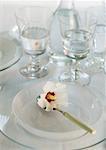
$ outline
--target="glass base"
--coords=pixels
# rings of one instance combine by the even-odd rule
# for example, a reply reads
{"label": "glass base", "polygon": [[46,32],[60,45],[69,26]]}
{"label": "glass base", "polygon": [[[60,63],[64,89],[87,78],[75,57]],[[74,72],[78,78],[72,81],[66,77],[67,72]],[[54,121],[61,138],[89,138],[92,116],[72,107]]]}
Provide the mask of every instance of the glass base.
{"label": "glass base", "polygon": [[50,56],[50,60],[55,63],[57,64],[64,63],[69,63],[70,61],[70,59],[64,55],[60,53],[52,53]]}
{"label": "glass base", "polygon": [[82,69],[83,70],[88,73],[92,74],[100,72],[104,70],[104,59],[95,57],[89,57],[89,58],[81,62],[81,65],[80,65]]}
{"label": "glass base", "polygon": [[72,72],[66,72],[62,73],[59,77],[59,81],[62,82],[76,82],[83,86],[91,84],[90,83],[91,79],[89,75],[87,73],[77,70],[77,72],[75,72],[75,70],[70,71]]}
{"label": "glass base", "polygon": [[20,70],[19,70],[21,74],[25,77],[30,79],[41,78],[47,75],[48,73],[48,68],[44,66],[40,68],[39,66],[39,68],[35,66],[35,67],[30,66],[27,66],[20,68]]}

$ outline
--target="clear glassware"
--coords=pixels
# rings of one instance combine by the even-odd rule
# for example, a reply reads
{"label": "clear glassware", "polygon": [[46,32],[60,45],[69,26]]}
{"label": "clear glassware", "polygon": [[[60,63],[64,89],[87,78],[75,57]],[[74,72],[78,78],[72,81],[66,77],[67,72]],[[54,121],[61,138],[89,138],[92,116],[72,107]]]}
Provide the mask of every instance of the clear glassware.
{"label": "clear glassware", "polygon": [[76,9],[74,5],[74,1],[66,0],[68,1],[64,0],[61,0],[60,3],[60,4],[56,10],[54,14],[54,19],[52,27],[51,35],[51,39],[52,39],[50,43],[50,49],[49,51],[51,58],[52,61],[58,63],[59,65],[62,61],[62,63],[64,62],[69,63],[70,61],[71,60],[67,57],[65,57],[62,49],[63,49],[62,45],[61,36],[59,23],[59,19],[58,16],[62,14],[67,15],[69,12],[70,9],[70,18],[72,21],[72,25],[73,23],[74,28],[78,28],[79,17]]}
{"label": "clear glassware", "polygon": [[[54,150],[54,146],[56,150],[63,149],[69,149],[70,146],[72,150],[76,149],[90,149],[94,150],[95,148],[99,146],[98,144],[103,142],[105,137],[104,133],[105,129],[105,125],[104,120],[101,115],[102,111],[101,102],[105,101],[105,97],[94,87],[93,86],[91,90],[89,87],[83,87],[77,84],[68,84],[68,89],[70,105],[69,110],[75,115],[77,115],[83,119],[91,124],[96,129],[97,133],[94,135],[87,134],[83,136],[78,137],[78,133],[76,135],[74,131],[78,128],[76,126],[72,124],[68,124],[63,121],[68,121],[61,118],[63,117],[60,114],[51,112],[51,114],[42,114],[38,107],[36,110],[36,105],[33,100],[35,100],[32,98],[36,97],[37,93],[41,93],[39,91],[46,81],[40,81],[36,80],[36,83],[32,85],[29,84],[29,85],[28,89],[25,84],[24,86],[25,88],[19,93],[18,94],[15,102],[20,101],[20,103],[14,103],[17,108],[18,115],[20,115],[20,118],[15,117],[12,112],[12,115],[11,112],[11,106],[13,99],[14,95],[19,91],[21,84],[21,82],[15,90],[16,84],[13,85],[9,84],[8,86],[14,87],[14,91],[12,87],[8,92],[7,88],[0,99],[1,103],[0,103],[2,107],[1,106],[0,112],[1,110],[2,123],[0,127],[3,134],[8,137],[14,142],[29,148],[30,150],[30,146],[33,150],[43,149],[43,146],[46,146],[46,149]],[[24,120],[24,128],[28,121],[35,129],[36,125],[37,124],[38,124],[38,128],[41,130],[48,126],[46,132],[48,129],[50,133],[55,135],[54,136],[54,140],[49,136],[46,138],[43,138],[30,133],[30,132],[25,129],[23,129],[20,119]],[[56,139],[56,134],[60,134],[60,138],[66,139],[64,140],[60,140],[60,141]],[[68,132],[71,127],[72,129],[73,135]],[[70,134],[69,139],[67,140],[64,135],[68,136]],[[47,121],[44,119],[46,115],[48,116]],[[77,139],[73,138],[71,138],[72,136],[76,137],[77,135]],[[64,132],[65,128],[67,128],[67,132]],[[31,121],[29,122],[29,116],[30,118],[31,116]],[[64,127],[62,122],[66,123]],[[51,122],[52,119],[57,121],[58,122],[53,121]],[[41,132],[43,136],[43,137],[46,135]],[[26,118],[22,116],[26,114]],[[13,78],[17,79],[17,76]],[[11,93],[13,94],[11,99]],[[42,120],[42,116],[43,118],[44,116],[43,121]],[[36,122],[33,124],[34,120]],[[81,132],[76,132],[79,133],[83,133]],[[9,82],[11,83],[11,79]],[[7,90],[7,94],[5,94],[6,92]],[[7,101],[8,98],[8,103]],[[1,118],[0,121],[1,123]],[[46,122],[45,124],[43,123]],[[62,132],[63,134],[60,133]]]}
{"label": "clear glassware", "polygon": [[88,15],[86,11],[86,10],[77,12],[79,13],[78,27],[77,25],[76,29],[74,25],[73,27],[73,23],[70,17],[70,11],[69,9],[69,13],[60,15],[59,17],[60,23],[61,33],[63,44],[64,54],[71,59],[72,59],[73,63],[70,70],[72,71],[62,73],[62,75],[58,78],[62,81],[68,81],[68,82],[72,81],[76,81],[82,84],[83,85],[89,84],[90,80],[90,76],[86,73],[82,71],[79,67],[79,62],[85,58],[86,58],[89,53],[91,44],[91,41],[96,24],[96,20],[92,20],[92,19],[91,15]]}
{"label": "clear glassware", "polygon": [[105,63],[106,65],[105,61],[106,53],[106,45],[105,47],[106,43],[106,19],[105,21],[106,15],[105,5],[104,3],[100,3],[102,4],[96,7],[93,7],[89,8],[88,13],[90,14],[92,12],[94,13],[97,21],[97,26],[96,24],[95,32],[93,38],[93,42],[90,53],[89,57],[84,61],[83,62],[81,66],[83,70],[84,69],[87,72],[91,74],[92,74],[102,71],[106,72]]}
{"label": "clear glassware", "polygon": [[87,59],[87,60],[83,62],[86,64],[81,67],[87,72],[92,74],[95,73],[102,71],[104,71],[105,74],[106,72],[105,66],[106,62],[106,59],[105,61],[106,57],[106,24],[97,24],[95,32],[93,41],[93,45],[91,55],[89,58],[91,59]]}
{"label": "clear glassware", "polygon": [[40,66],[40,61],[37,57],[43,54],[44,54],[47,48],[49,40],[50,29],[52,18],[52,11],[48,8],[44,7],[32,6],[33,7],[28,7],[20,8],[20,9],[16,11],[16,21],[18,26],[21,42],[25,53],[29,55],[31,58],[31,62],[24,67],[23,66],[20,70],[20,73],[24,76],[30,78],[39,78],[44,76],[48,74],[48,70],[46,66]]}
{"label": "clear glassware", "polygon": [[[1,73],[15,64],[19,61],[22,55],[21,48],[20,44],[16,41],[9,35],[9,31],[4,31],[6,32],[1,32],[0,35],[0,54],[1,54],[0,59],[0,75],[2,76],[1,74],[3,74]],[[3,89],[4,85],[2,82],[2,78],[1,77],[0,83],[0,91]]]}
{"label": "clear glassware", "polygon": [[94,56],[97,61],[98,67],[96,67],[100,70],[104,70],[105,72],[105,68],[103,67],[105,67],[105,63],[106,49],[106,24],[97,24],[96,29],[96,31],[94,37]]}
{"label": "clear glassware", "polygon": [[13,140],[15,139],[12,139],[6,135],[1,132],[3,131],[0,131],[0,148],[3,150],[19,150],[17,149],[22,150],[33,150],[33,149],[27,146],[21,144],[15,141]]}

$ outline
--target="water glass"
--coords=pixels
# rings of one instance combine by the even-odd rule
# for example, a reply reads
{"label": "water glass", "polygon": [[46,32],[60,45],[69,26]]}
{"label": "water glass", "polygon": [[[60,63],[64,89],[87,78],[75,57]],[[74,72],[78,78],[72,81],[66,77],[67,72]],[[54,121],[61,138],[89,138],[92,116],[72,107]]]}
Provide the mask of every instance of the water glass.
{"label": "water glass", "polygon": [[31,62],[24,67],[23,67],[20,69],[20,73],[24,76],[31,79],[35,78],[39,78],[44,76],[47,75],[48,71],[47,67],[45,66],[40,67],[40,59],[37,57],[43,54],[44,54],[48,46],[50,30],[52,19],[52,12],[49,8],[43,7],[34,6],[31,6],[27,7],[21,8],[16,11],[16,20],[19,31],[21,42],[25,53],[31,57]]}
{"label": "water glass", "polygon": [[103,70],[105,71],[105,64],[106,50],[106,24],[97,24],[96,29],[96,31],[94,37],[94,43],[93,47],[94,45],[93,51],[94,49],[94,55],[95,59],[97,62],[95,66],[97,69],[98,67],[98,71]]}
{"label": "water glass", "polygon": [[106,43],[106,19],[105,21],[106,16],[105,16],[106,14],[105,5],[102,1],[102,3],[96,7],[93,7],[89,8],[88,13],[89,14],[93,13],[94,14],[95,14],[93,18],[91,19],[95,19],[96,17],[97,22],[95,30],[93,37],[92,44],[89,57],[84,61],[83,62],[81,67],[87,72],[91,74],[93,74],[104,70],[105,72],[106,68],[105,70],[105,65],[106,49],[106,45],[105,47]]}
{"label": "water glass", "polygon": [[[63,47],[65,56],[69,57],[73,62],[73,66],[71,66],[71,71],[66,73],[66,72],[61,75],[60,78],[61,81],[69,81],[67,82],[73,81],[77,81],[81,83],[83,85],[89,84],[90,80],[90,76],[86,73],[82,71],[79,67],[80,60],[82,60],[88,56],[90,49],[91,41],[96,24],[96,20],[91,20],[92,17],[87,14],[86,10],[82,11],[78,11],[78,16],[75,20],[74,22],[72,22],[72,18],[70,18],[70,11],[69,9],[69,13],[59,16],[60,21],[61,35],[63,43]],[[77,23],[77,26],[74,26],[75,22]],[[78,17],[78,20],[76,20],[77,19]]]}

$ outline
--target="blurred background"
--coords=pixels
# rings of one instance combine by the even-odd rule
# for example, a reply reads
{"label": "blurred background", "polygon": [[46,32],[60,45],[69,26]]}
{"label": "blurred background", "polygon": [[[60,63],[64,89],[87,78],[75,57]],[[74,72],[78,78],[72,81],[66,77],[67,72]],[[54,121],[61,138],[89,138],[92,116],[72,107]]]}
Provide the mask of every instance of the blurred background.
{"label": "blurred background", "polygon": [[[45,6],[51,8],[53,10],[55,10],[58,6],[60,2],[60,0],[21,0],[23,1],[19,0],[0,0],[0,32],[4,30],[11,30],[14,26],[16,24],[15,22],[15,18],[14,14],[16,9],[19,7],[21,7],[21,5],[34,5]],[[101,3],[105,3],[105,0],[74,0],[76,7],[90,7],[98,5]],[[65,0],[63,1],[67,1],[69,0]]]}

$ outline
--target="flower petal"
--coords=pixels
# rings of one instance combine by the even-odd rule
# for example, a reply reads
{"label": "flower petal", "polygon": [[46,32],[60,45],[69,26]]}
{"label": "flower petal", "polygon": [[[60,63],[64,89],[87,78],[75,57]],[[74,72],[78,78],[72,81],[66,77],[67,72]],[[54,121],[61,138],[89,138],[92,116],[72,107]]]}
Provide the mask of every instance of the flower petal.
{"label": "flower petal", "polygon": [[48,81],[43,88],[44,93],[46,93],[50,91],[51,92],[53,92],[56,87],[54,82]]}

